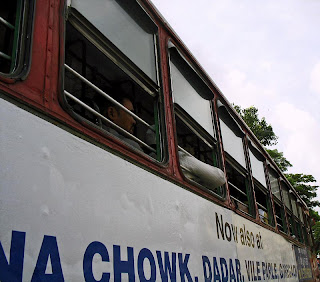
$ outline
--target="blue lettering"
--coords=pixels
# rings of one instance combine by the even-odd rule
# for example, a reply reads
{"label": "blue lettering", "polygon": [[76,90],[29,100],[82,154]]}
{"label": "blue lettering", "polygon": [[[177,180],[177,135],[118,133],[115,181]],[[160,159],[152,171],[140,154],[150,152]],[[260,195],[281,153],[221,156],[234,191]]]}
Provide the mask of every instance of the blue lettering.
{"label": "blue lettering", "polygon": [[224,258],[220,258],[220,265],[222,278],[222,282],[228,282],[228,269],[226,260]]}
{"label": "blue lettering", "polygon": [[[44,281],[64,281],[61,265],[58,247],[56,237],[50,236],[45,235],[42,243],[40,251],[31,281],[33,282]],[[49,257],[50,255],[52,270],[52,274],[47,274],[45,273]]]}
{"label": "blue lettering", "polygon": [[265,280],[266,272],[266,267],[264,262],[262,262],[262,268],[263,280]]}
{"label": "blue lettering", "polygon": [[257,276],[258,280],[261,280],[260,271],[260,262],[256,261],[257,272]]}
{"label": "blue lettering", "polygon": [[214,277],[214,281],[218,281],[222,282],[221,281],[220,275],[217,263],[216,257],[213,257],[213,261]]}
{"label": "blue lettering", "polygon": [[183,254],[179,253],[178,254],[179,266],[180,272],[181,282],[184,282],[185,280],[185,276],[186,276],[188,281],[192,281],[192,279],[187,265],[189,260],[190,254],[186,254],[185,258],[183,260]]}
{"label": "blue lettering", "polygon": [[[144,282],[147,281],[156,281],[156,267],[154,258],[151,251],[149,249],[145,248],[144,248],[139,252],[138,259],[138,273],[140,281]],[[144,270],[143,265],[145,259],[148,259],[150,264],[151,272],[150,279],[147,279],[144,274]]]}
{"label": "blue lettering", "polygon": [[203,265],[204,277],[205,282],[211,282],[212,280],[212,271],[210,262],[207,256],[202,256]]}
{"label": "blue lettering", "polygon": [[10,264],[7,260],[2,246],[0,241],[0,281],[10,281],[15,282],[22,281],[23,268],[24,254],[25,242],[25,238],[26,232],[12,231],[11,245],[10,250]]}
{"label": "blue lettering", "polygon": [[93,258],[95,254],[99,254],[101,256],[102,260],[102,261],[109,262],[109,255],[106,247],[100,242],[95,241],[95,242],[90,243],[85,252],[83,260],[83,269],[85,281],[94,282],[108,282],[110,279],[110,274],[108,273],[102,273],[102,276],[100,280],[96,280],[94,277],[92,269],[92,264]]}
{"label": "blue lettering", "polygon": [[251,281],[251,270],[250,272],[251,268],[250,265],[251,267],[251,261],[246,261],[245,259],[245,262],[247,273],[248,280]]}
{"label": "blue lettering", "polygon": [[229,260],[229,266],[230,278],[230,282],[234,281],[236,282],[236,278],[234,269],[233,264],[233,262],[231,258]]}
{"label": "blue lettering", "polygon": [[241,273],[241,268],[240,261],[237,259],[235,259],[236,268],[237,276],[237,282],[242,282]]}
{"label": "blue lettering", "polygon": [[170,264],[169,253],[167,252],[164,253],[164,266],[163,263],[161,253],[160,251],[156,251],[159,267],[161,278],[162,281],[164,282],[168,282],[168,275],[170,276],[170,280],[172,281],[176,281],[176,253],[173,252],[172,255],[172,268]]}
{"label": "blue lettering", "polygon": [[121,258],[120,250],[120,246],[114,244],[113,248],[113,252],[114,258],[113,256],[114,264],[114,280],[117,281],[121,281],[121,274],[123,273],[127,273],[129,278],[129,282],[134,282],[135,280],[134,262],[133,249],[132,247],[127,247],[127,251],[128,259],[127,261],[122,261]]}

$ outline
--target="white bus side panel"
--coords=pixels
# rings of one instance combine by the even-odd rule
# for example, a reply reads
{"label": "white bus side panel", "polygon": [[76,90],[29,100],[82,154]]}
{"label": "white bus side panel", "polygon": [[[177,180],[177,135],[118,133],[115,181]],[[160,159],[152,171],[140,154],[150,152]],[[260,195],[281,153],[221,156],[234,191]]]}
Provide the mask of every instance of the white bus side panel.
{"label": "white bus side panel", "polygon": [[104,281],[115,280],[132,281],[243,281],[267,280],[298,281],[293,246],[281,236],[263,228],[225,209],[104,150],[0,98],[0,233],[2,264],[0,268],[0,280],[5,281],[13,270],[23,277],[24,282],[52,276],[67,281],[99,281],[103,276]]}

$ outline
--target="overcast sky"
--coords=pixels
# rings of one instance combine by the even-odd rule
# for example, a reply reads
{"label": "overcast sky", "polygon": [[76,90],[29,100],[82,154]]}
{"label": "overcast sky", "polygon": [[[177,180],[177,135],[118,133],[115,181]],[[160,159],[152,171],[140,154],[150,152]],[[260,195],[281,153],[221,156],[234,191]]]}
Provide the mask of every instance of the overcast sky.
{"label": "overcast sky", "polygon": [[[294,165],[288,172],[297,173],[312,174],[317,180],[317,185],[320,184],[320,50],[320,0],[271,0],[265,1],[243,0],[199,0],[195,1],[175,0],[151,0],[220,89],[229,101],[243,107],[256,106],[259,110],[260,118],[265,117],[267,122],[273,126],[274,131],[279,138],[278,144],[274,147],[283,152],[285,157]],[[318,193],[320,201],[320,190]]]}

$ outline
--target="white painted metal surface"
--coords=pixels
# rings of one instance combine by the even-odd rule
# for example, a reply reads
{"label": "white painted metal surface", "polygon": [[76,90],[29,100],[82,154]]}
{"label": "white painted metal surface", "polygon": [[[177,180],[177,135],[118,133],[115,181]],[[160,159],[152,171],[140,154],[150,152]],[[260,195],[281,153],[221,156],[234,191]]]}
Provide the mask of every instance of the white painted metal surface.
{"label": "white painted metal surface", "polygon": [[24,281],[30,281],[36,275],[40,277],[54,275],[67,281],[99,281],[115,281],[151,281],[181,281],[228,281],[246,281],[263,280],[298,281],[293,246],[281,236],[253,223],[186,190],[152,174],[139,167],[81,139],[50,123],[1,99],[0,100],[0,239],[9,268],[16,263],[15,258],[10,256],[10,246],[16,246],[15,255],[23,253],[22,273]]}

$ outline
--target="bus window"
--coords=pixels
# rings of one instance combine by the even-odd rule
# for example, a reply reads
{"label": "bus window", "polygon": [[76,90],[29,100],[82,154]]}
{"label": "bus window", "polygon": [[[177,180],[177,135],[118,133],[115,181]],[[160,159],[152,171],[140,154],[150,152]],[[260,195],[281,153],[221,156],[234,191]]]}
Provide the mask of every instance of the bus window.
{"label": "bus window", "polygon": [[306,238],[304,238],[307,245],[312,246],[313,242],[312,241],[310,225],[310,221],[308,220],[308,216],[306,215],[304,215],[304,229],[303,227],[304,233],[304,237]]}
{"label": "bus window", "polygon": [[277,173],[269,166],[268,168],[269,178],[271,189],[271,191],[274,197],[281,201],[280,187],[279,182],[279,177]]}
{"label": "bus window", "polygon": [[292,213],[287,210],[288,227],[289,235],[293,237],[297,238],[296,233],[294,221],[292,214]]}
{"label": "bus window", "polygon": [[0,13],[0,75],[7,77],[14,78],[20,77],[25,78],[29,69],[29,66],[31,55],[30,56],[32,37],[33,18],[34,10],[34,1],[32,0],[27,1],[19,0],[4,0],[1,2]]}
{"label": "bus window", "polygon": [[[120,4],[116,1],[107,1],[110,9],[84,1],[78,1],[72,1],[72,6],[68,10],[68,20],[66,25],[65,48],[65,68],[64,85],[65,105],[77,119],[106,135],[116,139],[137,152],[146,154],[159,161],[163,160],[162,132],[163,127],[160,115],[160,108],[161,100],[159,92],[160,85],[156,76],[157,71],[156,54],[156,39],[157,27],[145,13],[136,1],[131,10],[125,5]],[[133,55],[134,49],[139,53],[142,48],[149,56]],[[137,41],[132,38],[133,33],[137,35],[142,46],[137,46]],[[117,26],[118,18],[124,19],[126,25]],[[146,59],[149,63],[146,69]],[[107,18],[108,25],[104,24]],[[115,22],[109,20],[114,18]]]}
{"label": "bus window", "polygon": [[265,159],[259,151],[250,140],[249,153],[250,161],[252,173],[254,184],[255,195],[258,211],[259,216],[261,221],[268,224],[273,225],[273,217],[271,201],[270,195],[267,187],[265,175],[264,164]]}
{"label": "bus window", "polygon": [[269,194],[267,190],[262,186],[255,181],[254,180],[254,185],[255,195],[258,211],[260,219],[263,222],[270,225],[273,225],[273,220],[272,216],[273,216],[271,204]]}
{"label": "bus window", "polygon": [[213,94],[205,83],[187,63],[173,46],[170,50],[170,63],[171,87],[173,95],[177,138],[180,164],[182,172],[187,179],[195,182],[209,189],[222,197],[225,195],[223,185],[225,181],[224,173],[218,168],[220,164],[218,150],[218,145],[214,131],[213,119],[211,113],[211,103],[209,100],[213,98]]}
{"label": "bus window", "polygon": [[297,218],[298,216],[297,203],[297,199],[294,195],[290,194],[291,204],[293,213]]}
{"label": "bus window", "polygon": [[289,197],[289,188],[282,180],[281,185],[281,186],[283,197],[283,199],[284,203],[289,210],[291,210],[290,198]]}
{"label": "bus window", "polygon": [[278,230],[286,233],[287,231],[287,227],[285,218],[285,214],[284,209],[281,203],[275,199],[274,202],[275,211],[276,219],[276,223]]}
{"label": "bus window", "polygon": [[147,75],[155,82],[157,82],[156,60],[155,35],[157,32],[157,28],[149,17],[140,6],[137,1],[133,1],[113,0],[101,2],[100,0],[93,0],[89,1],[85,0],[72,0],[72,7],[82,14],[90,23],[119,49],[122,53],[142,70]]}
{"label": "bus window", "polygon": [[304,242],[303,237],[302,231],[301,228],[301,224],[296,220],[295,219],[296,234],[298,241],[302,243]]}
{"label": "bus window", "polygon": [[298,204],[297,206],[298,210],[298,215],[300,216],[298,216],[301,222],[304,224],[303,209],[301,205],[302,204]]}
{"label": "bus window", "polygon": [[239,126],[226,109],[219,101],[218,104],[218,109],[220,126],[223,146],[226,157],[226,165],[227,177],[230,195],[231,200],[238,209],[249,214],[254,214],[252,195],[245,155],[243,142],[244,134]]}
{"label": "bus window", "polygon": [[250,146],[249,152],[251,168],[253,177],[262,185],[265,187],[267,186],[266,183],[265,173],[264,168],[264,162],[265,160],[261,153],[252,145],[252,142],[249,142],[250,144],[249,148]]}

